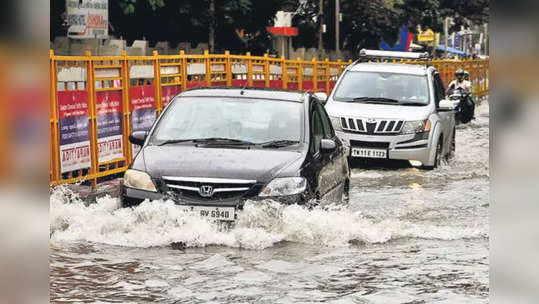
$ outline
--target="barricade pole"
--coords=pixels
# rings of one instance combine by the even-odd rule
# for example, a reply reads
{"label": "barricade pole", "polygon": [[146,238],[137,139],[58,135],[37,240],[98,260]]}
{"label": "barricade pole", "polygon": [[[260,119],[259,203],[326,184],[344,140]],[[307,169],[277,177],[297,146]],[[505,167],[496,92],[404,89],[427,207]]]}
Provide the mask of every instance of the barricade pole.
{"label": "barricade pole", "polygon": [[87,59],[88,87],[88,109],[89,121],[90,131],[89,129],[90,137],[91,165],[89,177],[90,177],[92,189],[96,189],[97,185],[97,175],[99,171],[98,165],[99,161],[98,159],[97,132],[97,112],[95,100],[96,98],[95,88],[94,73],[93,61],[92,56],[90,51],[86,51],[85,55]]}
{"label": "barricade pole", "polygon": [[318,62],[317,58],[313,58],[312,61],[313,62],[312,69],[313,70],[312,74],[313,88],[313,92],[317,92],[318,90]]}
{"label": "barricade pole", "polygon": [[203,54],[205,64],[205,68],[206,76],[205,74],[206,82],[206,86],[209,87],[211,86],[211,74],[210,57],[209,52],[208,50],[204,50],[204,56]]}
{"label": "barricade pole", "polygon": [[181,90],[183,91],[187,89],[187,61],[184,50],[181,50],[180,52],[181,70],[180,72],[182,76],[181,86]]}
{"label": "barricade pole", "polygon": [[227,49],[225,52],[225,72],[226,82],[227,86],[232,86],[232,77],[231,60],[230,53]]}
{"label": "barricade pole", "polygon": [[329,88],[330,74],[330,69],[329,58],[326,58],[325,61],[324,66],[325,64],[325,90],[327,95],[329,96],[330,94]]}
{"label": "barricade pole", "polygon": [[288,85],[287,65],[286,62],[285,57],[283,56],[281,57],[282,75],[282,83],[283,89],[287,89]]}
{"label": "barricade pole", "polygon": [[154,73],[154,86],[155,90],[156,108],[157,115],[161,115],[160,114],[162,110],[161,88],[160,64],[158,51],[153,51]]}
{"label": "barricade pole", "polygon": [[298,85],[298,90],[303,90],[303,65],[301,60],[302,59],[298,57],[296,60],[297,62],[296,69],[296,73]]}
{"label": "barricade pole", "polygon": [[250,52],[246,52],[247,62],[247,81],[248,87],[252,87],[253,85],[253,72],[252,61],[252,57]]}
{"label": "barricade pole", "polygon": [[52,175],[53,181],[51,182],[58,183],[60,180],[60,170],[61,172],[59,157],[60,157],[59,148],[59,140],[58,119],[58,115],[56,95],[57,86],[56,71],[56,62],[54,56],[54,51],[50,49],[50,95],[50,103],[50,124],[51,128],[50,132],[52,132],[51,141],[51,152],[50,159],[52,166]]}
{"label": "barricade pole", "polygon": [[131,115],[130,108],[129,89],[131,84],[129,74],[129,62],[127,58],[127,54],[124,50],[122,53],[122,83],[123,81],[122,90],[122,95],[123,101],[122,105],[123,129],[123,142],[124,154],[128,163],[132,162],[132,151],[131,146],[129,140],[129,136],[131,132]]}
{"label": "barricade pole", "polygon": [[270,87],[270,67],[268,54],[264,54],[264,73],[265,87],[268,88]]}

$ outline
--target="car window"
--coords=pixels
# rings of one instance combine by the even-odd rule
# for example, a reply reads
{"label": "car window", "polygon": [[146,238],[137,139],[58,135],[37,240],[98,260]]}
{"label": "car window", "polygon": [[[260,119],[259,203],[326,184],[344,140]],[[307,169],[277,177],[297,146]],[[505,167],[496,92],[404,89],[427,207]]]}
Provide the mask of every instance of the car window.
{"label": "car window", "polygon": [[205,138],[227,138],[259,143],[282,140],[301,141],[303,132],[302,124],[303,118],[303,103],[260,99],[216,97],[183,97],[174,101],[164,113],[152,135],[151,142],[156,143],[168,140],[179,140]]}
{"label": "car window", "polygon": [[435,101],[437,106],[438,106],[440,101],[445,98],[445,90],[439,74],[435,72],[434,77],[434,81],[435,97]]}
{"label": "car window", "polygon": [[[401,74],[399,73],[377,72],[349,71],[343,75],[341,80],[334,93],[334,100],[346,102],[379,102],[379,98],[392,99],[396,101],[395,105],[402,104],[408,104],[427,105],[429,102],[429,87],[426,75]],[[372,100],[367,99],[372,97]]]}
{"label": "car window", "polygon": [[324,138],[330,139],[334,137],[335,133],[328,115],[324,108],[318,102],[316,105],[316,109],[319,113],[320,115],[324,133]]}
{"label": "car window", "polygon": [[311,140],[310,151],[313,155],[319,152],[320,148],[321,140],[324,136],[324,130],[322,120],[319,111],[318,112],[314,107],[312,112],[311,110],[311,123],[312,133],[311,131],[312,136]]}

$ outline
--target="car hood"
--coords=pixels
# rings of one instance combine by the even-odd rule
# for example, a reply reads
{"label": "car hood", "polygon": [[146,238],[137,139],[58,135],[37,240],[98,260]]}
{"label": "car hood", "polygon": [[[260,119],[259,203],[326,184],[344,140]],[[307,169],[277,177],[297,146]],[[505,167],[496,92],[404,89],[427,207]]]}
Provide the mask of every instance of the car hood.
{"label": "car hood", "polygon": [[406,106],[377,104],[370,104],[357,102],[353,103],[349,102],[337,102],[332,100],[326,104],[325,108],[330,116],[339,117],[350,117],[373,118],[398,119],[401,120],[422,120],[428,118],[431,111],[431,105],[421,106]]}
{"label": "car hood", "polygon": [[142,152],[146,171],[154,178],[165,176],[198,177],[243,179],[256,180],[262,182],[269,181],[277,173],[300,159],[302,155],[300,151],[260,149],[249,149],[202,147],[183,145],[168,145],[166,146],[146,146]]}

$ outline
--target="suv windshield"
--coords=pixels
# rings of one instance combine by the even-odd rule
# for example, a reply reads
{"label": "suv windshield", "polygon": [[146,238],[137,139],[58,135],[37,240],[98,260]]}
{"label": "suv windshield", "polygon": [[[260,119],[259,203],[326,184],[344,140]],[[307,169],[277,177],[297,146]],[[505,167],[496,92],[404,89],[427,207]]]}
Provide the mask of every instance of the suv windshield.
{"label": "suv windshield", "polygon": [[353,102],[376,103],[383,103],[403,105],[425,105],[429,104],[427,76],[379,72],[352,72],[348,71],[344,76],[335,93],[334,99],[338,101]]}
{"label": "suv windshield", "polygon": [[302,131],[303,103],[258,99],[215,97],[180,97],[175,100],[164,113],[151,137],[151,143],[156,144],[162,144],[168,142],[177,142],[193,140],[198,141],[229,143],[265,144],[275,142],[298,142],[302,140]]}

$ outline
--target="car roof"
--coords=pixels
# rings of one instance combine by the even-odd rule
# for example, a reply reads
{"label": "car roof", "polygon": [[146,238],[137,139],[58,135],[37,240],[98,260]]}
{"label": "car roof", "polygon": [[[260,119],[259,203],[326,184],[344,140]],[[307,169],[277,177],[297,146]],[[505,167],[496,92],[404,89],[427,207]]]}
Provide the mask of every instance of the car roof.
{"label": "car roof", "polygon": [[428,66],[421,64],[413,64],[391,63],[377,63],[370,62],[366,63],[359,63],[349,66],[348,70],[352,71],[373,72],[398,73],[402,74],[421,75],[427,75],[429,68]]}
{"label": "car roof", "polygon": [[303,103],[305,94],[309,94],[306,92],[289,90],[268,88],[255,88],[251,87],[247,88],[231,87],[204,87],[202,88],[194,88],[183,92],[178,95],[178,97],[219,97],[254,98],[278,100],[291,101]]}

